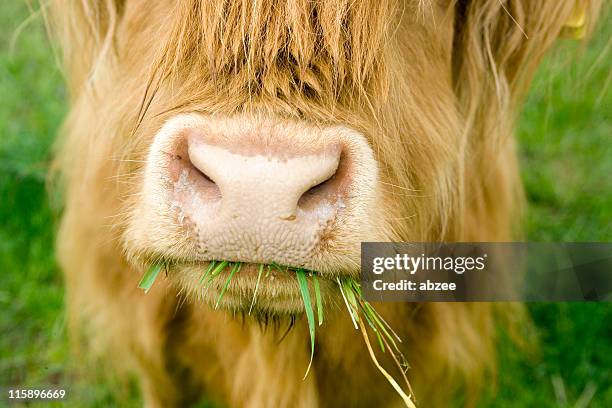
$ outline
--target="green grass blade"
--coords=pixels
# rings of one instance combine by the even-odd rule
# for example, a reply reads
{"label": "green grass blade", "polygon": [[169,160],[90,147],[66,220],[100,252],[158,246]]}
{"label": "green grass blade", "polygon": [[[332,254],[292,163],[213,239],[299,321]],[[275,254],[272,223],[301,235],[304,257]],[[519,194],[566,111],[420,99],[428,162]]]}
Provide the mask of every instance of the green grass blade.
{"label": "green grass blade", "polygon": [[399,336],[374,308],[366,301],[364,301],[364,305],[369,312],[371,317],[375,320],[378,326],[382,328],[385,333],[387,333],[388,337],[393,341],[391,335],[386,332],[385,326],[399,342],[403,342]]}
{"label": "green grass blade", "polygon": [[316,301],[318,316],[318,322],[319,326],[322,325],[323,321],[323,314],[322,299],[321,295],[319,282],[317,276],[313,274],[313,281]]}
{"label": "green grass blade", "polygon": [[242,263],[240,262],[236,262],[233,267],[222,289],[215,306],[215,309],[217,309],[224,294],[228,287],[233,275],[241,269]]}
{"label": "green grass blade", "polygon": [[378,332],[378,330],[376,324],[372,320],[368,312],[360,302],[360,311],[361,309],[363,315],[366,320],[366,321],[372,329],[373,331]]}
{"label": "green grass blade", "polygon": [[271,266],[279,271],[279,272],[284,273],[288,272],[288,267],[286,267],[284,271],[281,267],[282,266],[280,266],[274,262],[273,262],[269,265]]}
{"label": "green grass blade", "polygon": [[207,269],[200,280],[199,284],[201,285],[204,281],[205,279],[211,272],[215,266],[216,264],[216,260],[215,262],[214,260],[210,262],[208,267]]}
{"label": "green grass blade", "polygon": [[377,331],[375,331],[375,333],[377,337],[378,342],[382,352],[385,353],[385,347],[383,341],[379,332]]}
{"label": "green grass blade", "polygon": [[357,315],[359,310],[358,303],[356,298],[355,293],[350,285],[345,280],[345,293],[348,300],[356,314]]}
{"label": "green grass blade", "polygon": [[308,374],[313,360],[314,354],[315,328],[315,323],[314,314],[311,302],[306,276],[303,270],[297,270],[296,274],[303,300],[309,328],[311,343],[311,352],[310,361],[308,367],[304,376],[305,379]]}
{"label": "green grass blade", "polygon": [[143,276],[140,281],[138,287],[143,290],[146,294],[152,286],[154,282],[162,267],[162,263],[157,263],[152,265],[151,265],[147,271]]}
{"label": "green grass blade", "polygon": [[211,278],[216,276],[222,272],[229,263],[229,261],[221,261],[219,265],[214,268],[211,273]]}
{"label": "green grass blade", "polygon": [[354,279],[350,278],[346,280],[346,282],[354,291],[357,295],[361,296],[362,294],[360,285]]}
{"label": "green grass blade", "polygon": [[361,303],[363,303],[362,307],[364,310],[364,314],[369,316],[376,324],[381,330],[391,341],[395,346],[395,343],[392,337],[394,336],[399,342],[402,342],[401,338],[395,332],[392,328],[380,315],[371,305],[370,303],[364,300],[362,295],[361,288],[358,282],[353,279],[348,279],[348,284],[352,289],[357,297],[359,298]]}
{"label": "green grass blade", "polygon": [[353,309],[350,306],[344,291],[343,285],[339,278],[336,279],[340,289],[340,291],[346,306],[354,326],[356,330],[359,330],[355,317],[353,313]]}
{"label": "green grass blade", "polygon": [[222,261],[214,268],[210,274],[207,282],[205,286],[205,293],[207,292],[215,277],[219,275],[225,268],[229,263],[228,261]]}
{"label": "green grass blade", "polygon": [[255,303],[261,278],[263,273],[264,265],[265,264],[260,264],[259,269],[258,276],[255,288],[251,305],[249,309],[249,313],[248,314],[250,315]]}

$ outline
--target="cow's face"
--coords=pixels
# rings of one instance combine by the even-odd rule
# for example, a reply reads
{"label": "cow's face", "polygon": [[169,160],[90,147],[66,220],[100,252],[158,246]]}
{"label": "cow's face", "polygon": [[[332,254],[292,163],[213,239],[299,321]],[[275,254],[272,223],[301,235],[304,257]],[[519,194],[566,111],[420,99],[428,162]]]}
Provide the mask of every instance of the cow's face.
{"label": "cow's face", "polygon": [[[461,220],[479,223],[477,216],[464,216],[471,189],[480,188],[476,166],[489,163],[502,163],[492,177],[500,191],[508,187],[511,171],[499,160],[486,162],[469,154],[486,152],[484,132],[506,135],[494,106],[529,53],[522,48],[523,30],[512,21],[500,2],[404,1],[205,0],[105,2],[114,8],[83,11],[83,22],[94,17],[99,33],[77,33],[66,48],[72,80],[71,139],[66,143],[64,167],[77,203],[71,207],[88,211],[78,190],[86,185],[92,194],[88,206],[106,208],[128,258],[141,268],[161,259],[169,265],[168,278],[185,294],[209,301],[217,298],[229,269],[206,290],[198,282],[211,261],[242,262],[242,270],[234,276],[223,299],[223,307],[249,307],[260,264],[309,269],[321,276],[322,290],[330,290],[337,276],[358,274],[360,241],[460,239]],[[299,312],[302,307],[295,276],[275,269],[260,287],[257,308],[272,312]],[[540,12],[537,1],[527,6],[518,1],[512,11],[528,31],[526,16]],[[473,190],[486,206],[498,199],[487,192]]]}
{"label": "cow's face", "polygon": [[[240,272],[232,278],[221,304],[234,308],[249,307],[261,264],[306,269],[318,274],[324,290],[332,289],[337,276],[359,273],[360,242],[418,237],[419,230],[409,220],[417,218],[415,200],[448,199],[448,175],[454,167],[458,128],[451,81],[453,8],[446,2],[423,5],[421,1],[408,2],[403,9],[377,2],[352,4],[339,2],[208,2],[192,1],[150,10],[146,1],[125,10],[125,72],[139,80],[156,68],[143,103],[146,107],[135,135],[139,154],[128,158],[144,164],[132,170],[137,188],[127,210],[129,214],[124,236],[127,252],[145,263],[164,258],[170,265],[168,276],[183,292],[206,301],[216,300],[231,270],[229,266],[209,287],[200,280],[211,261],[243,262]],[[297,312],[303,307],[295,277],[274,267],[260,285],[256,307],[267,312]],[[161,23],[151,43],[152,28],[143,23],[146,17]],[[133,104],[141,104],[142,94],[135,94]],[[431,231],[441,230],[440,224],[430,223]],[[410,172],[419,166],[418,176]]]}

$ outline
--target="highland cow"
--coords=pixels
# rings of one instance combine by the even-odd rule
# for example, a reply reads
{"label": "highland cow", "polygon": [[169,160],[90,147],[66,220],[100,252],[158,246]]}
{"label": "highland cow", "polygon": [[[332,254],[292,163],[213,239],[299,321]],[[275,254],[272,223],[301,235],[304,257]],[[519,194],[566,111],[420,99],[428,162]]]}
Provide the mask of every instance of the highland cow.
{"label": "highland cow", "polygon": [[[535,67],[579,6],[584,10],[587,29],[597,11],[596,1],[464,0],[286,0],[68,1],[52,1],[52,25],[62,47],[71,105],[56,159],[66,198],[59,240],[59,256],[65,274],[71,329],[93,354],[105,358],[116,371],[137,377],[147,407],[185,406],[204,396],[225,405],[250,407],[395,406],[402,401],[376,369],[342,305],[335,277],[359,275],[359,244],[363,241],[500,241],[514,239],[522,202],[512,125]],[[417,403],[423,406],[440,406],[461,391],[472,402],[485,374],[494,372],[496,324],[521,315],[521,306],[462,303],[378,304],[378,310],[400,334]],[[294,275],[275,272],[263,282],[251,311],[257,265],[273,263],[316,271],[320,281],[326,320],[317,333],[315,358],[305,379],[310,351],[303,303]],[[232,279],[220,304],[216,305],[224,279],[203,291],[198,279],[212,260],[242,262],[242,270]],[[161,260],[168,266],[147,294],[136,287],[149,264]]]}

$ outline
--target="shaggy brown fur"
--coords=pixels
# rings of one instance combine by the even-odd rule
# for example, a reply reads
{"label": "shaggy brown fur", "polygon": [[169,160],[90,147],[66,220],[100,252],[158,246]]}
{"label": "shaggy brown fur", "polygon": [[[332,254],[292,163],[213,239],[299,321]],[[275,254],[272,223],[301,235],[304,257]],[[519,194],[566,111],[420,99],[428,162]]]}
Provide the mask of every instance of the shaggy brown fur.
{"label": "shaggy brown fur", "polygon": [[[152,137],[168,117],[184,111],[231,115],[240,112],[258,112],[315,123],[347,125],[368,135],[381,169],[386,239],[402,241],[493,241],[510,239],[522,200],[511,128],[519,103],[539,60],[557,37],[574,6],[575,1],[485,0],[280,0],[159,0],[108,0],[95,2],[56,0],[51,3],[54,27],[62,46],[72,106],[59,147],[58,162],[65,189],[66,204],[59,240],[59,252],[66,278],[69,310],[74,329],[85,334],[91,350],[111,358],[116,368],[137,374],[148,406],[184,405],[204,394],[232,406],[379,406],[398,403],[398,397],[375,369],[350,321],[333,299],[317,341],[313,372],[302,382],[309,355],[305,320],[299,316],[294,329],[278,345],[286,320],[266,329],[252,319],[238,317],[177,296],[178,288],[161,278],[146,296],[135,288],[142,273],[139,257],[122,240],[142,175],[142,163]],[[484,371],[493,368],[496,318],[515,305],[496,309],[491,304],[379,304],[380,313],[399,329],[418,403],[436,407],[463,386],[476,390]],[[585,1],[588,28],[592,27],[598,1]]]}

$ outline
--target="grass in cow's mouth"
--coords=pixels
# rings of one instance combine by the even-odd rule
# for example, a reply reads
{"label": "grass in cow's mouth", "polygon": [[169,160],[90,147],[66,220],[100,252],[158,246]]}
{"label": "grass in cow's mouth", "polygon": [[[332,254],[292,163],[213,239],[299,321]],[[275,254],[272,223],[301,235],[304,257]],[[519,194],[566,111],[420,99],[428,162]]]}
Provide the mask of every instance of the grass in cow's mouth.
{"label": "grass in cow's mouth", "polygon": [[[374,364],[401,397],[407,406],[414,408],[412,389],[406,375],[408,365],[397,344],[401,340],[391,327],[370,304],[363,298],[360,285],[355,279],[348,277],[338,278],[336,281],[354,327],[361,332],[371,358]],[[321,293],[317,275],[311,271],[299,268],[283,267],[273,263],[269,265],[259,264],[258,275],[249,311],[249,315],[255,305],[257,294],[265,268],[268,277],[272,268],[284,273],[295,273],[299,288],[302,297],[309,330],[311,348],[310,359],[304,378],[308,375],[314,356],[316,320],[308,282],[310,278],[313,287],[318,323],[319,327],[323,324],[324,316]],[[217,309],[234,275],[239,272],[242,266],[242,262],[216,261],[211,261],[199,281],[200,285],[205,284],[205,291],[209,288],[211,284],[227,266],[231,268],[230,272],[223,286],[215,304],[215,309]],[[376,336],[380,348],[383,353],[389,353],[400,372],[408,392],[380,365],[370,341],[367,329],[368,325]],[[163,263],[154,263],[147,269],[138,286],[147,293],[153,284],[161,269],[167,266]]]}
{"label": "grass in cow's mouth", "polygon": [[215,305],[215,309],[217,309],[222,298],[231,280],[235,273],[239,271],[241,269],[242,263],[240,262],[236,262],[238,263],[234,263],[230,273],[222,289],[217,301]]}
{"label": "grass in cow's mouth", "polygon": [[[249,315],[251,314],[253,307],[255,304],[256,298],[258,291],[260,283],[264,268],[264,264],[260,264],[259,267],[258,276],[255,287],[251,304],[249,310]],[[270,269],[268,265],[268,274]]]}
{"label": "grass in cow's mouth", "polygon": [[153,263],[145,273],[141,279],[139,283],[138,287],[144,290],[145,293],[147,293],[153,284],[156,278],[163,266],[163,264],[159,263]]}
{"label": "grass in cow's mouth", "polygon": [[[413,400],[413,392],[406,375],[406,371],[409,367],[395,340],[401,342],[400,337],[395,333],[391,327],[365,299],[363,299],[360,284],[352,278],[336,279],[351,319],[356,329],[361,331],[365,343],[371,358],[377,368],[393,387],[403,400],[407,407],[415,407]],[[382,352],[388,352],[392,358],[400,372],[407,387],[408,393],[406,393],[396,380],[383,368],[378,361],[370,342],[367,330],[366,323],[370,327],[377,337]]]}
{"label": "grass in cow's mouth", "polygon": [[304,270],[300,269],[301,270],[297,270],[296,275],[299,285],[301,294],[303,299],[305,311],[309,328],[311,348],[311,352],[309,364],[304,377],[305,379],[308,374],[313,360],[314,354],[315,328],[314,312],[313,312],[306,274]]}

